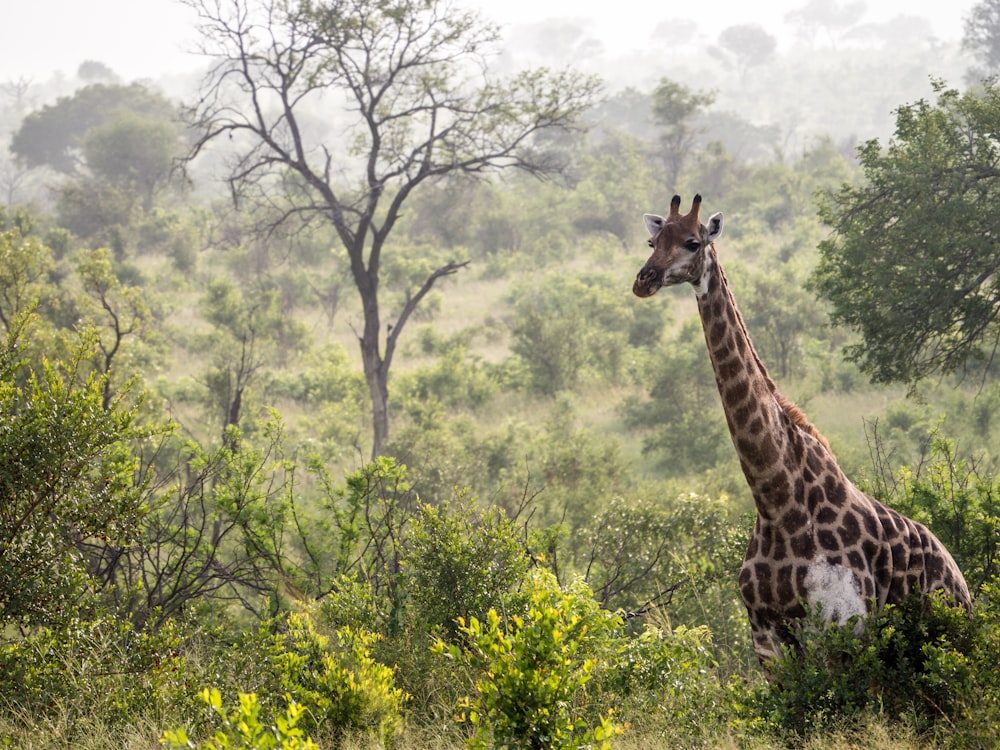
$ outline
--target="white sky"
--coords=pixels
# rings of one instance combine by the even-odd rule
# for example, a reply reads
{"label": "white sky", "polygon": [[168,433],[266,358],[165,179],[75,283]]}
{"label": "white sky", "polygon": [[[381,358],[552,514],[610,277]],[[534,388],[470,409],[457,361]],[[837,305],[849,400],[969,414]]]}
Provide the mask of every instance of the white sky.
{"label": "white sky", "polygon": [[[102,61],[127,80],[199,69],[204,61],[190,53],[194,36],[192,11],[174,0],[7,0],[0,21],[0,82],[26,78],[40,83],[57,71],[71,76],[82,61],[90,59]],[[724,27],[742,23],[758,23],[781,39],[785,13],[802,8],[808,0],[696,0],[687,4],[661,0],[455,0],[460,4],[481,9],[485,17],[503,24],[539,22],[552,18],[592,19],[586,29],[603,43],[610,55],[622,55],[648,44],[650,31],[663,20],[690,17],[711,41]],[[903,13],[928,18],[938,39],[949,41],[961,39],[963,21],[978,0],[867,0],[866,21],[883,22]]]}

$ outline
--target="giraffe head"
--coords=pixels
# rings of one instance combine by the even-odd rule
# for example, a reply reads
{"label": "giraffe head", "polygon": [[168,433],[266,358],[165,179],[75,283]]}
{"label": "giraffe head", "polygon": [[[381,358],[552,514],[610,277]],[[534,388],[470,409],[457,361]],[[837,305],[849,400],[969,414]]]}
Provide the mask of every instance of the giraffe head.
{"label": "giraffe head", "polygon": [[679,214],[680,197],[675,195],[671,201],[670,214],[666,219],[657,215],[645,214],[643,218],[651,236],[649,242],[654,251],[638,274],[633,289],[635,296],[648,297],[654,294],[662,287],[687,282],[699,286],[707,269],[707,250],[722,233],[723,220],[722,213],[716,213],[709,218],[707,226],[699,221],[699,212],[702,199],[700,194],[694,197],[691,210],[685,215]]}

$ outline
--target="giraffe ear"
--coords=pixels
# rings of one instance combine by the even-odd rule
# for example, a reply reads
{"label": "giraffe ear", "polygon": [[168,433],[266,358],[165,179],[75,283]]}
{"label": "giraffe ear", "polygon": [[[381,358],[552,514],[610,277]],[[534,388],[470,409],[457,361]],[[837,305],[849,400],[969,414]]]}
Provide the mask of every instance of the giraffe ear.
{"label": "giraffe ear", "polygon": [[721,236],[723,227],[723,215],[721,212],[717,212],[710,217],[706,226],[707,236],[706,242],[712,242],[720,236]]}
{"label": "giraffe ear", "polygon": [[658,215],[650,214],[644,214],[643,219],[647,229],[652,237],[656,236],[662,228],[665,222],[664,218]]}

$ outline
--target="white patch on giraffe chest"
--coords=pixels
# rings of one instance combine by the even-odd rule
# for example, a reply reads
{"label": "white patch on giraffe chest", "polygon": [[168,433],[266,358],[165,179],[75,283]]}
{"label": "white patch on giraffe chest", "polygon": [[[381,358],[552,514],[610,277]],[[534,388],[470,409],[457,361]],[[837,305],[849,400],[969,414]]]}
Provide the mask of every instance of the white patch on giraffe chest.
{"label": "white patch on giraffe chest", "polygon": [[860,583],[851,569],[838,564],[832,564],[824,558],[814,560],[809,566],[803,583],[807,593],[806,599],[812,606],[821,605],[824,619],[842,625],[855,615],[864,615],[867,610],[861,591]]}

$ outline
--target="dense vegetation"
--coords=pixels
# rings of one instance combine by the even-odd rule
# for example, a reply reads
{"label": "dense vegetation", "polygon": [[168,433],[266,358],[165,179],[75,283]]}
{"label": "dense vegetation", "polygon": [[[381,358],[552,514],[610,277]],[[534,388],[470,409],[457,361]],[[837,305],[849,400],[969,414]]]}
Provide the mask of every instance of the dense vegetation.
{"label": "dense vegetation", "polygon": [[[962,94],[941,82],[933,100],[899,106],[892,147],[872,139],[855,155],[837,117],[812,116],[832,129],[807,138],[734,115],[728,105],[762,86],[780,90],[782,62],[759,34],[736,30],[719,39],[733,54],[733,90],[714,92],[670,78],[597,95],[592,77],[526,72],[512,89],[481,80],[483,97],[460,98],[455,38],[497,41],[479,18],[450,14],[429,84],[391,102],[423,117],[444,102],[483,107],[458,140],[433,129],[415,151],[402,148],[415,126],[400,127],[346,71],[356,56],[306,69],[317,49],[378,48],[384,18],[353,38],[323,8],[353,8],[359,24],[387,4],[305,4],[275,69],[285,75],[242,82],[293,107],[295,74],[313,86],[355,86],[361,121],[326,123],[309,107],[264,122],[221,106],[223,66],[197,107],[183,107],[149,82],[123,84],[100,63],[82,64],[76,81],[27,110],[28,91],[12,84],[2,117],[11,150],[0,236],[0,740],[13,747],[443,747],[994,747],[1000,720],[1000,502],[995,249],[992,216],[998,90],[987,81]],[[775,685],[763,682],[735,585],[754,511],[732,449],[692,301],[683,291],[642,302],[631,296],[631,281],[647,253],[640,214],[665,211],[671,194],[700,192],[727,220],[719,250],[757,348],[777,381],[829,438],[844,469],[874,495],[933,528],[957,558],[977,601],[971,620],[935,603],[929,616],[908,605],[878,614],[861,637],[816,623],[801,632],[802,653],[781,665]],[[411,32],[438,4],[404,3],[391,20]],[[288,123],[320,145],[285,152]],[[882,77],[912,73],[913,60],[896,57]],[[854,283],[868,253],[885,268]],[[860,62],[840,81],[850,87],[869,76]],[[929,292],[946,275],[964,295]],[[830,65],[874,52],[829,54]]]}

